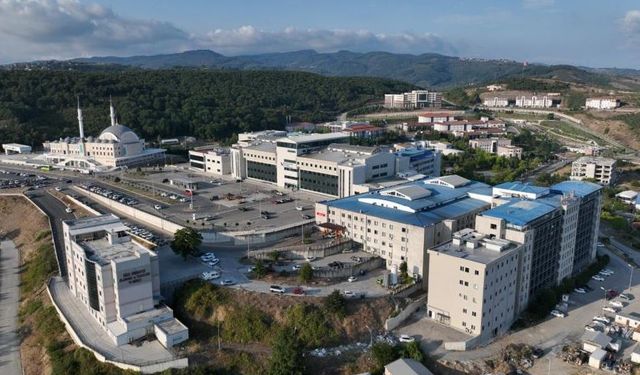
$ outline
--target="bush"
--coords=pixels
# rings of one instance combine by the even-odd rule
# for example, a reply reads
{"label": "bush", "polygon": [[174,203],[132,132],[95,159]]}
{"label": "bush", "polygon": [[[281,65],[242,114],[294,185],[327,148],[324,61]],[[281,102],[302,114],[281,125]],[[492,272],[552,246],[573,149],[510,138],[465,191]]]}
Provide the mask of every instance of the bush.
{"label": "bush", "polygon": [[229,298],[228,291],[223,288],[214,285],[199,279],[195,279],[186,283],[179,289],[175,293],[176,306],[180,306],[191,316],[197,319],[207,319],[213,316],[217,307],[228,302]]}
{"label": "bush", "polygon": [[273,341],[271,357],[270,356],[268,375],[303,375],[304,363],[300,347],[293,329],[288,327],[283,327],[277,331]]}
{"label": "bush", "polygon": [[256,262],[254,271],[253,272],[256,278],[261,278],[267,275],[267,270],[262,260],[258,259]]}
{"label": "bush", "polygon": [[222,336],[223,340],[231,342],[240,343],[261,342],[265,340],[268,336],[271,325],[270,317],[260,310],[252,306],[243,306],[234,309],[228,313],[223,322],[222,329]]}
{"label": "bush", "polygon": [[389,363],[394,361],[400,357],[400,354],[396,347],[389,344],[385,342],[380,342],[374,344],[371,349],[371,353],[375,366],[375,368],[373,372],[378,373],[383,371],[385,365]]}
{"label": "bush", "polygon": [[346,300],[339,290],[335,290],[327,296],[324,301],[324,306],[327,311],[336,315],[339,317],[342,317],[346,315]]}
{"label": "bush", "polygon": [[324,313],[318,306],[306,303],[301,303],[290,307],[287,313],[287,325],[295,328],[297,337],[300,341],[300,344],[309,348],[323,346],[327,346],[335,343],[338,338],[338,334],[331,326]]}
{"label": "bush", "polygon": [[423,362],[425,359],[424,353],[422,351],[417,341],[407,343],[401,346],[400,350],[401,354],[401,357],[406,358],[410,358],[419,362]]}
{"label": "bush", "polygon": [[312,280],[313,276],[313,271],[312,267],[309,263],[305,263],[301,268],[299,274],[299,278],[301,282],[306,283],[307,283]]}

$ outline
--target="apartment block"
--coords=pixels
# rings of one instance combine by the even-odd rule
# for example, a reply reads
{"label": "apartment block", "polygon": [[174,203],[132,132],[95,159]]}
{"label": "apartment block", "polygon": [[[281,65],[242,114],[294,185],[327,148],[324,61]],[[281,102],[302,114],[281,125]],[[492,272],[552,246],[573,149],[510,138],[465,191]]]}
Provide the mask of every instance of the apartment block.
{"label": "apartment block", "polygon": [[610,97],[594,97],[590,98],[586,98],[585,106],[587,109],[606,110],[611,110],[616,108],[620,106],[620,100],[616,98]]}
{"label": "apartment block", "polygon": [[442,93],[426,90],[413,90],[413,91],[400,94],[385,94],[384,101],[384,108],[404,108],[406,109],[417,108],[435,107],[437,108],[441,107],[442,101]]}
{"label": "apartment block", "polygon": [[465,113],[460,111],[438,111],[436,112],[427,112],[423,113],[418,116],[418,123],[429,123],[450,121],[454,121],[456,116]]}
{"label": "apartment block", "polygon": [[173,317],[173,311],[168,307],[161,304],[159,263],[157,254],[132,241],[127,232],[127,227],[113,214],[67,221],[63,221],[64,244],[68,270],[68,283],[71,293],[84,304],[99,325],[116,345],[124,345],[149,334],[154,333],[162,345],[170,347],[188,339],[188,330],[183,324]]}
{"label": "apartment block", "polygon": [[496,154],[499,156],[509,158],[516,158],[521,159],[523,151],[522,147],[511,145],[498,145],[497,147]]}
{"label": "apartment block", "polygon": [[572,163],[571,176],[570,175],[571,180],[576,180],[580,181],[586,179],[592,179],[603,185],[610,185],[615,182],[617,176],[616,173],[616,160],[602,157],[591,157],[585,156],[579,158]]}
{"label": "apartment block", "polygon": [[530,96],[520,96],[516,97],[515,104],[516,107],[531,108],[550,108],[558,106],[559,100],[554,103],[553,96],[547,95],[541,95],[543,96],[535,95]]}
{"label": "apartment block", "polygon": [[492,97],[488,98],[483,99],[483,105],[489,107],[508,107],[509,105],[513,103],[513,101],[509,102],[511,101],[507,98],[505,97]]}
{"label": "apartment block", "polygon": [[455,121],[437,122],[433,124],[433,130],[439,132],[450,133],[457,137],[467,136],[470,138],[485,137],[495,135],[501,135],[506,133],[506,125],[503,121],[495,120],[482,119],[480,120],[465,120]]}
{"label": "apartment block", "polygon": [[464,229],[453,234],[453,239],[428,250],[429,264],[428,280],[429,290],[427,305],[428,317],[438,322],[477,337],[481,340],[486,340],[504,333],[509,329],[517,314],[516,308],[518,276],[523,247],[520,243],[492,237],[469,229]]}
{"label": "apartment block", "polygon": [[330,223],[339,228],[343,235],[363,245],[364,251],[385,258],[387,268],[394,274],[398,274],[401,263],[407,262],[408,273],[424,280],[427,269],[426,249],[450,240],[453,233],[465,228],[473,227],[476,214],[490,207],[491,191],[489,186],[479,182],[471,181],[455,175],[441,177],[408,183],[388,188],[316,204],[316,220],[318,224]]}
{"label": "apartment block", "polygon": [[498,146],[511,146],[511,139],[505,138],[498,138],[492,137],[490,138],[478,138],[469,140],[469,146],[474,149],[479,149],[488,153],[495,154],[498,152]]}

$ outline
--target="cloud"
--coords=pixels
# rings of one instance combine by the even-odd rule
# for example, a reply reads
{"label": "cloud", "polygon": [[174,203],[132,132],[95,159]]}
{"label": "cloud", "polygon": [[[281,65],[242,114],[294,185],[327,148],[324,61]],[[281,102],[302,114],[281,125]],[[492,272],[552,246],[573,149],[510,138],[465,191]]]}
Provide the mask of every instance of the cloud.
{"label": "cloud", "polygon": [[231,29],[217,29],[209,32],[199,42],[204,46],[227,54],[288,51],[304,49],[313,49],[324,52],[341,50],[364,51],[380,50],[394,52],[417,53],[430,52],[455,53],[455,48],[437,35],[429,33],[420,34],[407,32],[391,34],[383,33],[375,33],[366,30],[330,29],[301,29],[289,27],[279,31],[270,31],[260,30],[250,25]]}
{"label": "cloud", "polygon": [[546,8],[551,7],[555,5],[555,0],[523,0],[523,5],[525,8],[532,9]]}
{"label": "cloud", "polygon": [[189,39],[188,33],[169,23],[151,20],[138,20],[124,18],[116,14],[110,9],[94,3],[84,4],[74,0],[0,0],[0,36],[3,46],[10,45],[19,49],[13,53],[27,53],[39,50],[41,54],[57,53],[62,56],[67,55],[121,51],[126,51],[136,46],[151,46],[151,44],[172,42],[176,44]]}
{"label": "cloud", "polygon": [[640,10],[629,10],[621,20],[621,26],[622,30],[632,37],[636,37],[640,36]]}

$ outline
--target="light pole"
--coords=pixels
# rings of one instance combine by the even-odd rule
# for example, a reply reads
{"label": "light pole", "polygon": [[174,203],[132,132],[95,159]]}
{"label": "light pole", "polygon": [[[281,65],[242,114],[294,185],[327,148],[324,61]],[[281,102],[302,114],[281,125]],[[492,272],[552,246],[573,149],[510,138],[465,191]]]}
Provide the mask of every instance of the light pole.
{"label": "light pole", "polygon": [[604,291],[603,306],[606,306],[606,301],[607,291],[604,287],[600,286],[600,289]]}

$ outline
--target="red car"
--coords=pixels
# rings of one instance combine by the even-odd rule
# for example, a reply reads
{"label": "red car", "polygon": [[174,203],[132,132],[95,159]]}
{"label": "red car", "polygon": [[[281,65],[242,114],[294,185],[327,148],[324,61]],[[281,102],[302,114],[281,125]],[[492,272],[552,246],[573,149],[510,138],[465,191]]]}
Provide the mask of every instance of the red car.
{"label": "red car", "polygon": [[292,289],[292,293],[298,295],[304,295],[305,293],[304,289],[303,288],[298,286]]}
{"label": "red car", "polygon": [[606,292],[606,296],[607,300],[613,299],[613,298],[617,297],[620,293],[618,291],[611,289]]}

